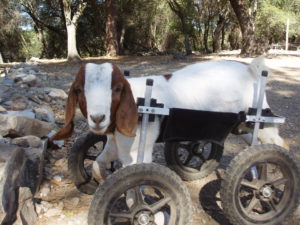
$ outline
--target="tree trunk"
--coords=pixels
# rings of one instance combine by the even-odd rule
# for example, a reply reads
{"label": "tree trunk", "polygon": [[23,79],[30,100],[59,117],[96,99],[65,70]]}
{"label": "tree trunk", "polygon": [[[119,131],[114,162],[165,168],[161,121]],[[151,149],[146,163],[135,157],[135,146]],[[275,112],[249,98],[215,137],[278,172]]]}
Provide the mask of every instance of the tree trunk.
{"label": "tree trunk", "polygon": [[184,41],[186,53],[188,55],[190,55],[192,52],[190,45],[189,34],[189,30],[188,25],[186,21],[187,17],[184,12],[181,6],[176,2],[178,1],[168,1],[168,3],[171,9],[179,18],[181,22],[181,26],[184,37]]}
{"label": "tree trunk", "polygon": [[78,4],[77,10],[76,11],[72,13],[72,1],[70,0],[62,0],[63,10],[66,23],[67,35],[67,51],[68,49],[67,57],[68,61],[79,61],[81,60],[77,50],[76,39],[76,32],[78,20],[83,11],[87,4],[80,1]]}
{"label": "tree trunk", "polygon": [[254,30],[255,12],[252,12],[252,15],[249,15],[248,12],[249,9],[246,6],[244,0],[230,0],[231,5],[237,17],[240,27],[242,35],[242,45],[241,54],[244,55],[250,55],[255,54],[255,37]]}
{"label": "tree trunk", "polygon": [[204,34],[203,39],[205,51],[207,53],[209,53],[208,41],[209,33],[209,22],[206,22],[204,28]]}
{"label": "tree trunk", "polygon": [[106,0],[106,10],[107,14],[106,29],[106,54],[109,56],[115,56],[119,54],[119,46],[117,32],[116,25],[115,6],[115,0]]}
{"label": "tree trunk", "polygon": [[67,37],[68,53],[67,57],[68,61],[80,61],[80,57],[77,50],[76,39],[76,25],[72,23],[66,25],[67,31]]}
{"label": "tree trunk", "polygon": [[221,15],[219,15],[219,20],[218,20],[216,29],[214,30],[213,37],[213,52],[215,53],[220,51],[221,49],[221,40],[220,36],[221,38],[223,28],[225,24],[225,18]]}
{"label": "tree trunk", "polygon": [[222,33],[221,44],[221,49],[224,50],[225,50],[225,24],[222,29]]}
{"label": "tree trunk", "polygon": [[289,28],[290,20],[288,16],[287,20],[286,29],[286,37],[285,50],[288,51],[289,43]]}
{"label": "tree trunk", "polygon": [[186,55],[188,55],[192,54],[192,52],[190,44],[190,38],[186,28],[186,25],[184,21],[180,22],[182,23],[182,28],[184,36],[184,40]]}
{"label": "tree trunk", "polygon": [[2,53],[0,51],[0,64],[1,64],[5,63],[3,61]]}

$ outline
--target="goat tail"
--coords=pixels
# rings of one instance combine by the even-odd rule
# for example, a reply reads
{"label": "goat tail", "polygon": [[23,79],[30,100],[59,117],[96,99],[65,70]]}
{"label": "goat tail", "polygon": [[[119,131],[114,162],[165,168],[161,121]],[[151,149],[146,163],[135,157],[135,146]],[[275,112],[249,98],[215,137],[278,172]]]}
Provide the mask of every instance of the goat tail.
{"label": "goat tail", "polygon": [[265,61],[263,56],[260,56],[254,59],[253,60],[250,65],[250,69],[255,78],[259,77],[261,75],[262,71],[269,71],[268,67],[266,66]]}

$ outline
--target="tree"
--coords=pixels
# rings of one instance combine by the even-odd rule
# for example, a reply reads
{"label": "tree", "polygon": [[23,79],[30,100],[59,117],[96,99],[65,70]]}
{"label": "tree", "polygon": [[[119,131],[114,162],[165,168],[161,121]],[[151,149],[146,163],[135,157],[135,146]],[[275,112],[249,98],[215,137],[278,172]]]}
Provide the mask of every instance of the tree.
{"label": "tree", "polygon": [[190,40],[189,40],[192,28],[190,17],[193,15],[194,6],[193,1],[187,0],[181,0],[180,4],[177,0],[168,0],[168,3],[172,11],[177,15],[180,20],[181,24],[181,29],[184,36],[184,43],[187,56],[188,54],[189,56],[192,52],[190,44]]}
{"label": "tree", "polygon": [[241,54],[244,55],[251,55],[256,53],[255,44],[255,35],[254,31],[255,27],[255,20],[257,9],[257,0],[230,0],[231,5],[234,11],[240,26],[241,31],[242,35],[242,45]]}
{"label": "tree", "polygon": [[22,22],[20,18],[20,13],[18,8],[16,5],[12,4],[7,0],[2,0],[4,1],[0,1],[0,53],[2,61],[1,63],[3,63],[7,58],[10,62],[11,58],[13,60],[19,58],[19,53],[22,48],[22,40],[21,35],[22,35],[20,27],[22,24]]}
{"label": "tree", "polygon": [[116,4],[115,0],[106,0],[106,11],[107,15],[106,24],[106,54],[109,56],[115,56],[119,54],[119,43],[117,35],[116,18],[115,12],[116,8]]}
{"label": "tree", "polygon": [[60,0],[63,8],[65,22],[67,33],[67,46],[68,51],[67,56],[68,61],[79,61],[80,57],[77,50],[76,39],[76,31],[78,23],[78,20],[86,6],[86,3],[81,0],[77,1],[76,5],[72,0]]}

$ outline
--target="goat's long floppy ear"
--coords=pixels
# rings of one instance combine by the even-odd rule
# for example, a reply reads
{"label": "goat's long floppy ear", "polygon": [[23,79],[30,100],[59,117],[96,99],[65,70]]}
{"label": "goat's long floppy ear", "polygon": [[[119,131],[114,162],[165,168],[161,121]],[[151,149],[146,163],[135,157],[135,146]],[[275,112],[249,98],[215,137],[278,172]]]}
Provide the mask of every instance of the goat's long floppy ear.
{"label": "goat's long floppy ear", "polygon": [[49,139],[52,140],[59,140],[69,138],[72,134],[74,126],[73,119],[74,119],[77,102],[78,101],[77,96],[74,89],[74,82],[71,87],[69,93],[67,101],[66,109],[65,114],[65,126],[60,130],[53,136]]}
{"label": "goat's long floppy ear", "polygon": [[124,87],[123,91],[122,91],[120,103],[116,113],[116,127],[119,132],[126,136],[130,137],[134,137],[136,136],[135,132],[138,122],[138,114],[137,107],[135,103],[133,95],[129,84],[127,80],[125,80]]}

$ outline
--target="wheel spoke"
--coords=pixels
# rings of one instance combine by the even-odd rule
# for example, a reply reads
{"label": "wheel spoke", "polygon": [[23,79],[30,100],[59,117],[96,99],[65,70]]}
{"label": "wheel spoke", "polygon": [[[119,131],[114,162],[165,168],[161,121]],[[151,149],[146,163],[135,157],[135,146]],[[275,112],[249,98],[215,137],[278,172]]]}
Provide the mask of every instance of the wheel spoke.
{"label": "wheel spoke", "polygon": [[204,163],[207,159],[206,160],[202,153],[197,153],[195,156],[199,157]]}
{"label": "wheel spoke", "polygon": [[260,171],[259,169],[260,173],[260,180],[262,180],[267,181],[268,177],[267,179],[267,163],[263,163],[265,164],[260,165]]}
{"label": "wheel spoke", "polygon": [[261,200],[258,199],[254,196],[250,201],[248,205],[245,209],[247,213],[250,213],[255,207],[259,202]]}
{"label": "wheel spoke", "polygon": [[182,148],[188,150],[190,146],[190,144],[187,144],[181,143],[177,146],[180,148]]}
{"label": "wheel spoke", "polygon": [[169,202],[171,201],[171,197],[167,196],[169,197],[166,197],[155,203],[151,205],[150,206],[151,211],[154,213],[158,212],[159,210],[160,209],[164,206]]}
{"label": "wheel spoke", "polygon": [[193,154],[189,152],[187,157],[185,161],[183,163],[184,166],[187,166],[192,159],[193,158]]}
{"label": "wheel spoke", "polygon": [[124,218],[131,219],[132,218],[132,214],[130,213],[110,213],[109,216],[111,217],[120,218]]}
{"label": "wheel spoke", "polygon": [[144,203],[143,199],[143,195],[140,189],[140,186],[136,186],[134,189],[135,195],[135,203],[138,205],[140,205]]}
{"label": "wheel spoke", "polygon": [[286,184],[288,180],[289,179],[284,178],[280,178],[280,179],[270,182],[270,184],[276,187],[282,185],[282,184]]}
{"label": "wheel spoke", "polygon": [[241,182],[241,185],[251,188],[251,189],[258,190],[259,188],[258,184],[257,184],[256,180],[251,182],[245,179],[244,178]]}
{"label": "wheel spoke", "polygon": [[274,199],[270,199],[270,201],[268,201],[268,203],[273,211],[277,212],[277,204],[276,204]]}
{"label": "wheel spoke", "polygon": [[98,156],[87,155],[86,154],[85,159],[87,159],[95,161],[97,157]]}

